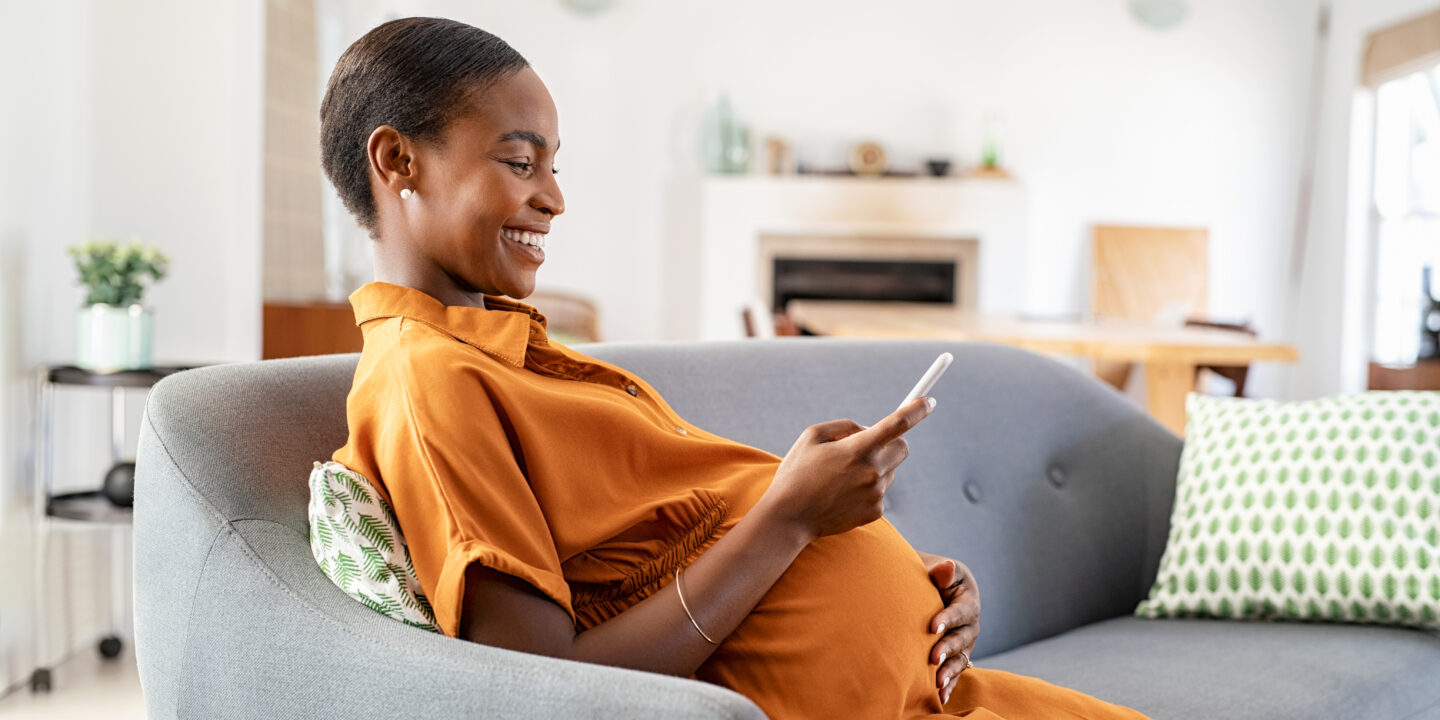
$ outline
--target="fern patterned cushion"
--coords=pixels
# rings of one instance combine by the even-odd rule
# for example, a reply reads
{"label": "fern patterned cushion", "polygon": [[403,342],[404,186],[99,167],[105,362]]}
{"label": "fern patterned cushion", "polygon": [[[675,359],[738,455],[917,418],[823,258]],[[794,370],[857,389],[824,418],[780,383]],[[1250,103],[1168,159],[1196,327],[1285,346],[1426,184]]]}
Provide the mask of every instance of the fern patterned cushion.
{"label": "fern patterned cushion", "polygon": [[1170,534],[1154,587],[1136,611],[1139,616],[1335,621],[1440,627],[1440,392],[1370,392],[1355,395],[1289,403],[1191,395],[1187,402],[1187,435],[1181,458]]}
{"label": "fern patterned cushion", "polygon": [[346,593],[371,609],[412,626],[439,633],[433,612],[416,577],[407,547],[390,506],[366,478],[333,461],[324,464],[316,462],[309,478],[310,500],[308,511],[312,554],[326,576]]}

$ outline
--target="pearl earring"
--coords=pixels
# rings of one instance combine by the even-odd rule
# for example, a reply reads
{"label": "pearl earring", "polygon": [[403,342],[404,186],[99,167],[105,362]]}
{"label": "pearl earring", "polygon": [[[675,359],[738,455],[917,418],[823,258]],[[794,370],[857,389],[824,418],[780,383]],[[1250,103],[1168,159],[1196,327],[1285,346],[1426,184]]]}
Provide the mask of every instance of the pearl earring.
{"label": "pearl earring", "polygon": [[400,191],[400,195],[401,199],[409,199],[415,192],[409,188],[405,188]]}

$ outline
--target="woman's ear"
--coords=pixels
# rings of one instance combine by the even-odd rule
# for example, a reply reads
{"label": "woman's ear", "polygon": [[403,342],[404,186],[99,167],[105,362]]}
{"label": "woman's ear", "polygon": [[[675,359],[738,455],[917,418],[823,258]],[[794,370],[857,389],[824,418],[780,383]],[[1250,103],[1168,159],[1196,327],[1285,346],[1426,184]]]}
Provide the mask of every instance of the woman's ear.
{"label": "woman's ear", "polygon": [[397,196],[406,190],[415,191],[415,179],[413,157],[413,147],[410,140],[393,127],[388,125],[381,125],[374,130],[367,140],[367,154],[373,182],[377,188],[384,188]]}

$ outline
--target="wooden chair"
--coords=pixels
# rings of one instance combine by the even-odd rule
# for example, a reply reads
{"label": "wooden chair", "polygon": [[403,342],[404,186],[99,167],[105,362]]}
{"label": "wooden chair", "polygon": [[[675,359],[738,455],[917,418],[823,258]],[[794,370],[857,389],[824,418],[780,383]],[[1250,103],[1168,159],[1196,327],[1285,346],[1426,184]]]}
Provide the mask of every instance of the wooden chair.
{"label": "wooden chair", "polygon": [[533,306],[546,318],[548,334],[564,345],[585,342],[598,342],[600,338],[597,307],[594,302],[580,295],[553,291],[537,291],[522,301]]}
{"label": "wooden chair", "polygon": [[[1208,306],[1208,230],[1201,228],[1173,228],[1097,225],[1094,229],[1092,273],[1092,313],[1097,320],[1113,319],[1157,324],[1226,329],[1256,335],[1250,326],[1211,322],[1204,319]],[[1096,361],[1095,375],[1118,389],[1123,390],[1133,369],[1132,363]],[[1238,397],[1243,392],[1248,366],[1201,367],[1234,381]]]}
{"label": "wooden chair", "polygon": [[1368,390],[1422,390],[1427,391],[1440,390],[1440,360],[1417,359],[1413,365],[1399,366],[1370,362],[1369,367]]}
{"label": "wooden chair", "polygon": [[[762,301],[754,299],[741,310],[741,318],[746,338],[762,338],[763,339],[779,337],[799,336],[803,333],[793,320],[785,312],[771,313]],[[764,321],[768,315],[770,322]]]}
{"label": "wooden chair", "polygon": [[[1249,365],[1227,366],[1203,365],[1197,367],[1197,381],[1201,371],[1209,371],[1230,381],[1234,387],[1233,397],[1244,397],[1244,391],[1248,375]],[[1196,318],[1188,318],[1185,323],[1186,327],[1199,327],[1225,330],[1244,333],[1254,337],[1258,337],[1258,331],[1249,323],[1238,324],[1208,321]]]}

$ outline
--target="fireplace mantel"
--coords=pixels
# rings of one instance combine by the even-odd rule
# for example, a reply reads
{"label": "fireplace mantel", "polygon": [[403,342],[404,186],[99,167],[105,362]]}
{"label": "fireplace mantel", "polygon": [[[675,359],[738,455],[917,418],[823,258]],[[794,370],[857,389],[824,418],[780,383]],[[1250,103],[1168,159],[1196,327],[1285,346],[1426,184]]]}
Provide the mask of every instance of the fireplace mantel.
{"label": "fireplace mantel", "polygon": [[700,302],[701,338],[730,339],[743,336],[739,312],[749,300],[764,295],[756,265],[761,236],[864,237],[883,243],[885,238],[950,239],[978,244],[978,268],[973,301],[980,312],[1013,313],[1024,309],[1028,233],[1025,191],[1011,180],[930,178],[863,178],[814,176],[745,176],[707,178],[701,195]]}

